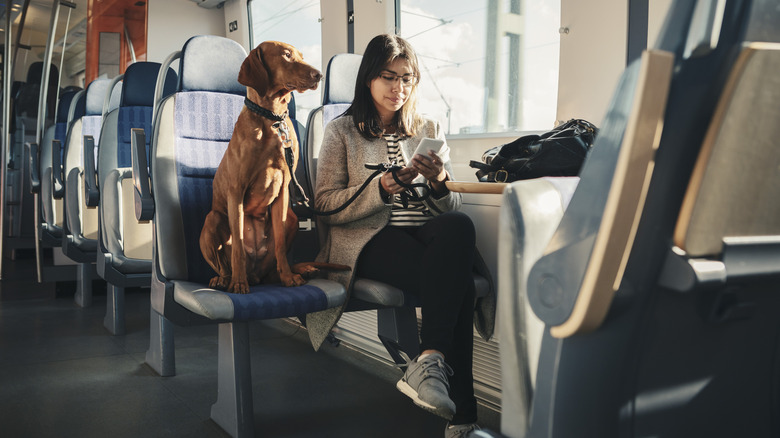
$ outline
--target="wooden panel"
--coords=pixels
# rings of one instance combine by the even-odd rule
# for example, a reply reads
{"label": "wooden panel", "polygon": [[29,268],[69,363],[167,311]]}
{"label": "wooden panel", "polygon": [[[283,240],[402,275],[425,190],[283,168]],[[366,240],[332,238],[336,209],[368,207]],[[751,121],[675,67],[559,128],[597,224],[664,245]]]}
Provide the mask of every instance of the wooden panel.
{"label": "wooden panel", "polygon": [[132,56],[129,49],[125,35],[125,28],[130,37],[138,61],[146,60],[147,46],[147,18],[148,6],[146,1],[132,0],[89,0],[88,9],[85,78],[87,84],[97,78],[99,69],[99,35],[103,32],[112,32],[120,34],[120,61],[119,72],[123,73],[132,61]]}

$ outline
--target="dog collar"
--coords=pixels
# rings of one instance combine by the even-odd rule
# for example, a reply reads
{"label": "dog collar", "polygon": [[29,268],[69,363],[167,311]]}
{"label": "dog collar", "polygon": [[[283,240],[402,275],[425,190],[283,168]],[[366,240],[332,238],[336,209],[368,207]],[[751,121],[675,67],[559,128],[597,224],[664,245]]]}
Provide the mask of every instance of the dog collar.
{"label": "dog collar", "polygon": [[279,122],[283,121],[287,118],[289,111],[286,111],[281,115],[273,113],[273,112],[258,105],[247,98],[246,97],[244,102],[248,109],[253,112],[261,116],[274,121]]}

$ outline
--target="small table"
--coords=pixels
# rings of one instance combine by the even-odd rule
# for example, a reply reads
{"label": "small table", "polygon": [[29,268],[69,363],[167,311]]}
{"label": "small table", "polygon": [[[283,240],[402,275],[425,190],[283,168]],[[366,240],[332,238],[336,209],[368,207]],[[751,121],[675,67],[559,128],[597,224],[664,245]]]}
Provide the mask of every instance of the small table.
{"label": "small table", "polygon": [[445,184],[450,191],[466,193],[493,194],[502,194],[504,189],[507,185],[507,183],[468,182],[455,181],[446,181]]}

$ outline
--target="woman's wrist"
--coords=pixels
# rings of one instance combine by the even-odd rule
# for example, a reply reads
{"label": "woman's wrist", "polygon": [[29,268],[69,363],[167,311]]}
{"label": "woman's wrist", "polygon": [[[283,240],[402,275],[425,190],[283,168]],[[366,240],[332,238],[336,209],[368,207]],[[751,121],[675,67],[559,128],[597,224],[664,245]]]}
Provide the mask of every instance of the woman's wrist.
{"label": "woman's wrist", "polygon": [[440,181],[432,180],[428,182],[433,192],[434,197],[440,198],[447,194],[449,190],[446,186],[446,181],[449,180],[449,176],[447,172],[443,170],[443,177]]}

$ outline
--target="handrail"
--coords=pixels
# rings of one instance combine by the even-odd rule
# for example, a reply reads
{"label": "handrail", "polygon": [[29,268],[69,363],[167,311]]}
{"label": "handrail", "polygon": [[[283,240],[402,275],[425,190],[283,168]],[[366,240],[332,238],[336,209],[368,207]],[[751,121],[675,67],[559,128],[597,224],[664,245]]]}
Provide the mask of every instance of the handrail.
{"label": "handrail", "polygon": [[108,87],[108,92],[105,97],[102,109],[102,119],[100,120],[105,120],[106,116],[109,111],[110,103],[114,88],[118,82],[122,81],[124,77],[124,74],[121,74],[114,77]]}
{"label": "handrail", "polygon": [[86,93],[86,90],[80,90],[73,96],[70,107],[68,111],[67,125],[68,129],[70,129],[71,124],[75,118],[75,113],[78,106],[78,102],[81,97]]}
{"label": "handrail", "polygon": [[169,67],[176,59],[180,59],[182,55],[182,51],[175,51],[168,56],[162,63],[158,72],[155,88],[152,112],[152,126],[155,126],[155,117],[158,111],[158,108],[163,96],[165,81],[167,75],[167,71]]}
{"label": "handrail", "polygon": [[[46,108],[46,98],[48,94],[48,87],[49,83],[53,49],[56,32],[55,32],[59,14],[60,0],[53,0],[52,9],[52,13],[49,28],[49,34],[46,47],[44,54],[43,69],[40,93],[39,92],[38,114],[36,130],[36,143],[41,144],[43,132],[45,128]],[[42,281],[39,268],[39,282]],[[56,118],[56,109],[54,116]],[[59,82],[57,86],[59,89]]]}
{"label": "handrail", "polygon": [[[2,121],[2,138],[0,146],[0,157],[2,157],[2,165],[0,165],[0,230],[4,230],[4,219],[5,215],[7,167],[6,159],[9,147],[10,131],[10,98],[12,63],[10,59],[11,31],[11,11],[7,4],[6,9],[6,18],[3,59],[4,60],[3,73],[3,98]],[[3,235],[0,235],[0,256],[3,252]],[[0,258],[0,278],[2,278],[2,261]]]}

